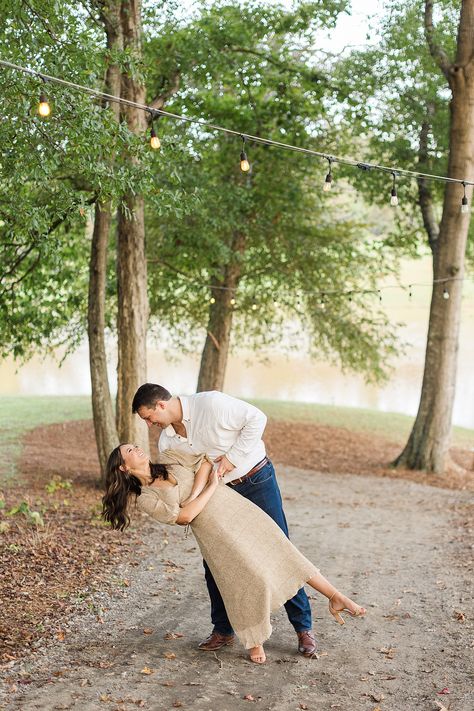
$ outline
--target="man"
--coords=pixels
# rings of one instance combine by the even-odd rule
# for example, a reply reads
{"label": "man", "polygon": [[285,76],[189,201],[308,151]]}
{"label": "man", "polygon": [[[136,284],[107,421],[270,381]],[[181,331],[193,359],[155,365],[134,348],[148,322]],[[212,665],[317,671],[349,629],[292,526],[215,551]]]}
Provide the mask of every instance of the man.
{"label": "man", "polygon": [[[288,536],[287,522],[282,507],[282,500],[272,463],[267,458],[262,436],[267,419],[263,412],[250,404],[217,391],[199,393],[189,396],[172,397],[168,390],[159,385],[148,383],[140,386],[133,399],[132,412],[137,413],[150,427],[157,425],[161,430],[158,446],[160,451],[172,449],[199,454],[206,453],[214,462],[218,462],[218,473],[228,485],[264,510]],[[234,642],[234,632],[228,619],[222,598],[206,562],[204,560],[205,576],[211,603],[211,615],[213,630],[207,639],[199,644],[199,649],[211,652]],[[316,654],[316,644],[312,630],[310,605],[304,589],[300,589],[294,597],[285,603],[286,613],[298,636],[298,652],[310,658]]]}

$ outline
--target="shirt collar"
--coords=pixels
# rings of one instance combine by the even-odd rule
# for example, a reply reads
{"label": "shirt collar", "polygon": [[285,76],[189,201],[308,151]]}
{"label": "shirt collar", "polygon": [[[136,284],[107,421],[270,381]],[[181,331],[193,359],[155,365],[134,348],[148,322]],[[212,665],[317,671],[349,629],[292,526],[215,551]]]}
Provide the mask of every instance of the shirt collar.
{"label": "shirt collar", "polygon": [[179,399],[181,403],[183,415],[183,421],[190,421],[190,407],[189,398],[185,396],[179,396]]}

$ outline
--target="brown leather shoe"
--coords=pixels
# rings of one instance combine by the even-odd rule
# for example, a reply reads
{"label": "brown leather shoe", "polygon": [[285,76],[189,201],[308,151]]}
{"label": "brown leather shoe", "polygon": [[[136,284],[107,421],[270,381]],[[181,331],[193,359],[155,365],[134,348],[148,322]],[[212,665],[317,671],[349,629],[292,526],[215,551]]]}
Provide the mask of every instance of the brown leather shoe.
{"label": "brown leather shoe", "polygon": [[314,658],[316,655],[316,643],[315,638],[311,630],[304,630],[306,631],[297,632],[298,640],[298,652],[304,656],[308,658]]}
{"label": "brown leather shoe", "polygon": [[213,631],[206,640],[198,644],[198,649],[205,651],[214,651],[219,649],[225,646],[232,645],[234,641],[234,635],[224,635],[217,632]]}

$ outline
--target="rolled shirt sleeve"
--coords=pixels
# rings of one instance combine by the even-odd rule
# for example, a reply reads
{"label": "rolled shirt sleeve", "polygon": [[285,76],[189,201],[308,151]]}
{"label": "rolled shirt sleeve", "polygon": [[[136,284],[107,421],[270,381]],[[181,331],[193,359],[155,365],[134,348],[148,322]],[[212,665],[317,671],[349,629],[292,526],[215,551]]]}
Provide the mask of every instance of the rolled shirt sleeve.
{"label": "rolled shirt sleeve", "polygon": [[172,525],[176,523],[180,510],[178,501],[171,503],[163,501],[156,490],[148,487],[137,499],[137,507],[159,522]]}

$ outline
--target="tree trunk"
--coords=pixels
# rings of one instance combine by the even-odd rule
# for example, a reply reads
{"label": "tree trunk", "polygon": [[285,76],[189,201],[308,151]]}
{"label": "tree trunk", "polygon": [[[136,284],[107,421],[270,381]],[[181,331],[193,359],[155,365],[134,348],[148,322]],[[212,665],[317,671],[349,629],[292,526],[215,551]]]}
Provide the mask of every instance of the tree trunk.
{"label": "tree trunk", "polygon": [[[234,307],[231,302],[235,295],[241,274],[241,257],[245,248],[245,236],[240,232],[235,232],[233,239],[232,249],[235,259],[225,267],[223,281],[215,279],[211,290],[215,302],[210,305],[207,335],[202,354],[197,387],[197,392],[213,390],[223,390],[228,357]],[[217,287],[226,287],[225,289]]]}
{"label": "tree trunk", "polygon": [[[121,441],[138,443],[148,452],[148,438],[146,425],[131,411],[131,403],[136,390],[146,379],[146,341],[148,316],[147,273],[145,247],[144,202],[143,197],[130,192],[123,196],[119,211],[117,249],[118,303],[118,364],[117,427]],[[141,58],[141,3],[137,0],[122,0],[121,24],[125,48],[137,62]],[[121,97],[138,103],[145,104],[145,86],[134,77],[131,70],[122,73],[121,84]],[[145,136],[147,121],[144,111],[123,105],[121,111],[130,131]]]}
{"label": "tree trunk", "polygon": [[110,204],[102,206],[96,202],[94,227],[91,247],[88,312],[88,327],[89,355],[92,391],[92,402],[93,418],[97,448],[102,475],[104,474],[106,462],[111,451],[118,443],[118,436],[116,431],[114,414],[108,379],[105,340],[105,300],[107,253],[108,241],[111,219]]}
{"label": "tree trunk", "polygon": [[[449,447],[456,378],[462,288],[465,254],[470,215],[461,213],[462,188],[458,184],[446,183],[442,217],[438,234],[433,243],[433,274],[434,278],[423,381],[419,410],[407,444],[395,462],[395,466],[426,470],[440,474],[444,472]],[[432,30],[432,2],[426,0],[427,14],[425,21],[430,48],[448,79],[452,92],[450,107],[449,177],[473,180],[474,174],[474,0],[463,0],[459,30],[456,63],[448,66],[444,52],[434,45]],[[470,202],[472,198],[472,186],[465,189]],[[443,279],[453,279],[445,282],[435,283]],[[446,289],[449,299],[444,298]]]}
{"label": "tree trunk", "polygon": [[[118,436],[116,431],[113,407],[108,380],[105,338],[105,300],[108,244],[111,221],[111,202],[102,205],[97,201],[95,207],[95,216],[91,247],[89,278],[88,311],[88,332],[93,418],[98,454],[102,477],[105,471],[105,466],[110,452],[118,443]],[[101,17],[107,37],[107,48],[110,54],[123,48],[120,25],[120,0],[105,5]],[[120,95],[120,68],[116,64],[108,63],[104,85],[104,92],[115,95]],[[119,119],[119,105],[114,103],[109,107],[118,122]]]}

